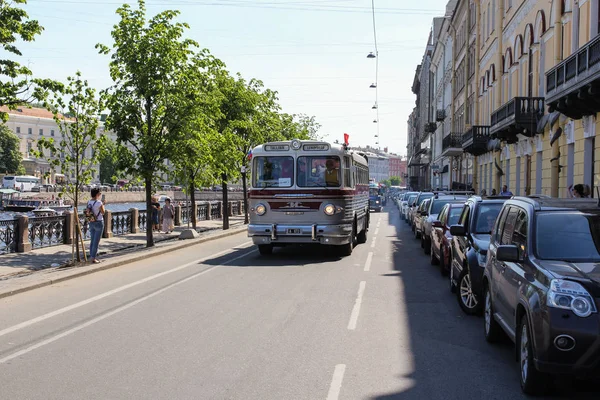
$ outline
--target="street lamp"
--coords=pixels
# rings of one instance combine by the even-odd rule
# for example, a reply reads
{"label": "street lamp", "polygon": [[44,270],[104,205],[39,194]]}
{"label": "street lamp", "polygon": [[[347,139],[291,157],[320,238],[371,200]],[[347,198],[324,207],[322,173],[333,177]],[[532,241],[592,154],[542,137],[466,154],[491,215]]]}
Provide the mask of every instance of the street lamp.
{"label": "street lamp", "polygon": [[246,177],[246,173],[247,171],[246,166],[241,166],[241,169],[243,188],[244,212],[244,224],[248,224],[249,222],[248,205],[247,190]]}
{"label": "street lamp", "polygon": [[372,107],[372,109],[377,109],[378,108],[377,104],[374,104]]}
{"label": "street lamp", "polygon": [[370,86],[370,88],[376,88],[377,87],[375,83],[372,83]]}
{"label": "street lamp", "polygon": [[378,122],[375,118],[375,120],[373,120],[373,123],[377,123]]}
{"label": "street lamp", "polygon": [[376,55],[372,52],[370,52],[367,56],[367,58],[371,59],[376,58]]}

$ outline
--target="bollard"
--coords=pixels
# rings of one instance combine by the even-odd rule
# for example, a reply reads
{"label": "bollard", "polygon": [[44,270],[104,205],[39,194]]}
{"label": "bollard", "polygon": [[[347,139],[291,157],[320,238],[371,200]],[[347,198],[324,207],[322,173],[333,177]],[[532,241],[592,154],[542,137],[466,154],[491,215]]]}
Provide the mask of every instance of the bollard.
{"label": "bollard", "polygon": [[17,245],[16,248],[16,252],[22,253],[24,252],[28,252],[32,250],[32,245],[29,239],[29,229],[28,227],[29,219],[27,216],[19,215],[17,218],[17,224],[16,241]]}
{"label": "bollard", "polygon": [[228,201],[227,207],[228,205],[227,215],[231,217],[232,215],[233,217],[233,203],[232,201]]}
{"label": "bollard", "polygon": [[140,231],[139,226],[139,210],[136,208],[132,208],[129,210],[131,213],[131,221],[130,232],[135,234],[139,232]]}
{"label": "bollard", "polygon": [[75,225],[75,215],[77,214],[72,211],[64,211],[65,218],[64,235],[64,244],[73,244],[74,239]]}
{"label": "bollard", "polygon": [[207,203],[203,205],[206,207],[206,220],[211,220],[211,204],[212,203],[208,202]]}
{"label": "bollard", "polygon": [[219,200],[218,205],[217,219],[222,219],[223,217],[223,202]]}
{"label": "bollard", "polygon": [[238,205],[238,211],[237,215],[242,215],[242,206],[243,202],[240,200],[237,201]]}
{"label": "bollard", "polygon": [[182,209],[181,205],[177,205],[175,206],[174,225],[177,226],[181,226],[181,219]]}
{"label": "bollard", "polygon": [[102,238],[109,238],[113,237],[112,230],[112,212],[108,210],[106,210],[104,216],[103,214],[104,225],[104,229],[103,233]]}

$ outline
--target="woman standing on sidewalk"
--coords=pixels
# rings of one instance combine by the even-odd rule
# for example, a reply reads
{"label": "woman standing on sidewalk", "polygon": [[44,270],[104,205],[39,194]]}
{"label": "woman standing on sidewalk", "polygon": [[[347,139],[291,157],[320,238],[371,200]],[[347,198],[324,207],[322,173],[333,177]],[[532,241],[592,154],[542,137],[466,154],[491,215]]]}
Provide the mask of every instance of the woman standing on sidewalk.
{"label": "woman standing on sidewalk", "polygon": [[175,211],[170,199],[166,197],[165,201],[165,205],[163,208],[163,229],[164,233],[170,233],[173,229],[174,223],[174,217]]}
{"label": "woman standing on sidewalk", "polygon": [[91,212],[93,216],[91,221],[89,223],[89,229],[91,238],[90,241],[90,258],[92,263],[97,263],[101,262],[97,258],[98,247],[104,228],[104,223],[103,216],[105,212],[104,205],[100,199],[101,195],[100,189],[96,188],[91,190],[91,195],[92,199],[88,201],[87,207]]}

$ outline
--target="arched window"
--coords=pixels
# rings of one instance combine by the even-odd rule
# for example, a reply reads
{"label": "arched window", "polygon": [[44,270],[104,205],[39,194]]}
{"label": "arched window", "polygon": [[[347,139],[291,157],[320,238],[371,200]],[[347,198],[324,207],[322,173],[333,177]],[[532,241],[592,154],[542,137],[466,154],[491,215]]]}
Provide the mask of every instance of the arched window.
{"label": "arched window", "polygon": [[536,16],[534,30],[534,43],[540,43],[542,35],[545,33],[546,29],[546,21],[545,14],[543,10],[539,10]]}
{"label": "arched window", "polygon": [[533,28],[533,24],[527,24],[525,28],[524,37],[523,50],[526,55],[530,52],[530,49],[534,42]]}
{"label": "arched window", "polygon": [[523,37],[520,33],[515,37],[514,46],[514,62],[518,62],[521,57],[523,54]]}

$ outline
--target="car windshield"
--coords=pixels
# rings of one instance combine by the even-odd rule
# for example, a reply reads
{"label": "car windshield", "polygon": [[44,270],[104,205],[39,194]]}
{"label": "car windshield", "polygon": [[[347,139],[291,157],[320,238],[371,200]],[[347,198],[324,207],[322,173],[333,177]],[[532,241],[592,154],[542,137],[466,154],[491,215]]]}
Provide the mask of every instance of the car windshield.
{"label": "car windshield", "polygon": [[408,200],[408,204],[410,205],[415,201],[417,197],[416,195],[411,195],[413,196],[410,196]]}
{"label": "car windshield", "polygon": [[537,214],[535,230],[535,253],[539,259],[554,260],[561,260],[575,262],[600,262],[600,214],[576,212],[548,212]]}
{"label": "car windshield", "polygon": [[502,203],[493,203],[489,204],[481,204],[478,208],[476,219],[476,227],[475,234],[491,234],[497,217],[498,216],[503,205]]}
{"label": "car windshield", "polygon": [[336,156],[303,156],[298,158],[297,165],[297,185],[301,187],[339,187],[341,182],[340,175],[340,159]]}
{"label": "car windshield", "polygon": [[426,200],[434,196],[431,192],[430,194],[421,194],[419,198],[418,205],[420,205]]}
{"label": "car windshield", "polygon": [[453,225],[458,224],[459,219],[462,212],[463,211],[463,207],[452,207],[449,213],[447,225],[449,226]]}
{"label": "car windshield", "polygon": [[258,188],[271,187],[290,187],[293,185],[294,167],[294,161],[292,157],[286,156],[270,156],[268,157],[260,156],[254,158],[253,186]]}
{"label": "car windshield", "polygon": [[434,200],[433,204],[431,206],[431,210],[430,215],[435,215],[439,214],[442,209],[446,204],[456,202],[456,200],[452,199],[446,199],[448,200],[440,199],[438,200]]}

